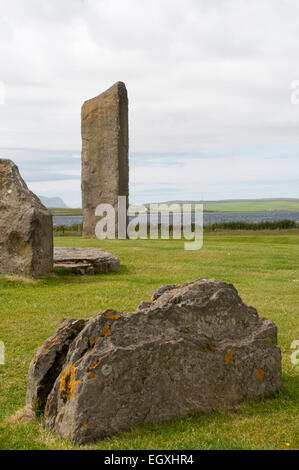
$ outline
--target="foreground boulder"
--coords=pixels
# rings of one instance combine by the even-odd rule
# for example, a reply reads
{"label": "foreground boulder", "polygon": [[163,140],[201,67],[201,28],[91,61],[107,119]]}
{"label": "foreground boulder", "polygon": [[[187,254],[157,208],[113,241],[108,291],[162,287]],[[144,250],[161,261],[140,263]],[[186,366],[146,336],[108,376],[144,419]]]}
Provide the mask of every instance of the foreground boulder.
{"label": "foreground boulder", "polygon": [[35,276],[44,274],[52,270],[53,266],[53,235],[52,216],[49,211],[45,208],[36,195],[30,191],[20,175],[18,168],[12,161],[4,159],[0,159],[0,273],[6,274],[13,273],[30,275]]}
{"label": "foreground boulder", "polygon": [[[232,406],[244,400],[271,395],[281,388],[281,357],[277,342],[277,328],[272,321],[259,317],[255,309],[244,304],[233,286],[213,279],[202,278],[193,282],[177,286],[170,285],[164,286],[155,292],[150,302],[142,302],[135,313],[123,313],[112,310],[106,310],[75,327],[74,320],[65,320],[51,339],[44,344],[31,363],[28,379],[27,408],[31,411],[38,401],[39,408],[45,407],[45,418],[47,427],[79,444],[94,441],[138,423],[152,423],[183,416],[192,411],[208,412],[215,408]],[[37,388],[49,375],[49,366],[51,370],[49,385],[37,398]],[[63,351],[64,361],[61,354],[56,355],[54,348]],[[71,342],[70,329],[72,337],[79,332]]]}

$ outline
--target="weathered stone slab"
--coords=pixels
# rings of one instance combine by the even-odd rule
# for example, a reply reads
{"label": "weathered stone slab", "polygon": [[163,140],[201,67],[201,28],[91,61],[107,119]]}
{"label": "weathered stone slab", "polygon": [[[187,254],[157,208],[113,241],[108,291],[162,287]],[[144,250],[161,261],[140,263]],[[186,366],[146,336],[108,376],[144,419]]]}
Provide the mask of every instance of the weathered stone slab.
{"label": "weathered stone slab", "polygon": [[10,160],[4,159],[0,159],[0,273],[8,274],[11,273],[23,274],[35,276],[44,274],[52,270],[53,266],[53,232],[52,215],[43,205],[36,195],[31,192],[22,178],[16,165]]}
{"label": "weathered stone slab", "polygon": [[[245,305],[232,285],[212,279],[201,279],[178,286],[164,286],[155,292],[150,302],[142,302],[135,313],[124,313],[107,310],[91,318],[70,344],[63,343],[67,348],[66,358],[59,374],[56,368],[57,378],[48,396],[45,410],[46,426],[79,444],[94,441],[138,423],[151,423],[184,416],[191,411],[209,412],[216,408],[229,408],[244,400],[269,396],[281,388],[281,356],[277,341],[277,328],[272,321],[259,317],[255,309]],[[34,362],[30,367],[27,407],[31,406],[31,378],[35,369]]]}
{"label": "weathered stone slab", "polygon": [[60,373],[68,351],[69,346],[86,324],[88,320],[63,319],[59,324],[56,331],[43,345],[37,352],[30,365],[28,376],[28,386],[26,399],[27,407],[27,414],[37,413],[43,412],[47,398],[52,388],[57,377]]}
{"label": "weathered stone slab", "polygon": [[118,196],[127,196],[127,204],[128,206],[129,183],[128,142],[128,101],[126,88],[124,83],[118,82],[98,96],[85,102],[82,107],[81,118],[82,140],[82,195],[83,217],[83,236],[95,237],[95,228],[99,218],[95,216],[95,210],[98,205],[103,203],[112,205],[115,209],[116,219],[116,238],[118,234]]}
{"label": "weathered stone slab", "polygon": [[54,269],[65,268],[70,268],[74,273],[81,274],[100,274],[112,271],[118,271],[120,268],[120,260],[112,253],[105,250],[94,248],[80,248],[58,247],[54,247]]}

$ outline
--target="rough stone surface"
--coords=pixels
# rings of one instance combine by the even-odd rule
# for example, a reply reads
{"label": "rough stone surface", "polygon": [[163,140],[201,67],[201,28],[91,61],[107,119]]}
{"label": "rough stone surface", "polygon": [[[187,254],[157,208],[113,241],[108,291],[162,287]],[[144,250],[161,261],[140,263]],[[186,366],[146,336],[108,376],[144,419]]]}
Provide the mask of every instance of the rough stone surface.
{"label": "rough stone surface", "polygon": [[54,247],[54,269],[63,268],[70,268],[74,273],[83,274],[101,274],[110,271],[118,271],[120,268],[120,260],[112,253],[105,250],[94,248],[80,248]]}
{"label": "rough stone surface", "polygon": [[98,96],[85,102],[82,107],[81,118],[82,144],[82,195],[83,217],[83,236],[95,237],[95,228],[99,218],[95,216],[95,210],[98,205],[104,203],[110,204],[114,207],[116,215],[116,236],[118,236],[117,218],[118,214],[118,196],[127,196],[127,204],[128,206],[129,183],[128,142],[128,101],[126,88],[123,82],[118,82]]}
{"label": "rough stone surface", "polygon": [[[138,423],[158,422],[184,416],[191,411],[209,412],[214,408],[231,407],[244,400],[268,396],[281,389],[281,356],[277,341],[277,329],[272,321],[259,317],[255,309],[244,304],[233,286],[213,279],[202,278],[193,282],[174,287],[164,287],[155,292],[151,302],[145,302],[133,313],[123,313],[107,310],[89,319],[73,341],[65,347],[69,349],[60,372],[56,369],[57,378],[47,399],[45,414],[47,427],[80,444],[94,441]],[[34,362],[30,366],[29,385],[36,366]],[[29,409],[32,393],[28,391],[28,403]],[[40,352],[41,363],[43,358]]]}
{"label": "rough stone surface", "polygon": [[8,274],[11,273],[23,274],[35,276],[44,274],[52,270],[53,266],[53,232],[52,215],[43,205],[36,195],[31,192],[22,178],[16,165],[10,160],[4,159],[0,159],[0,273]]}
{"label": "rough stone surface", "polygon": [[27,409],[28,414],[34,413],[38,413],[44,410],[47,398],[52,388],[57,377],[60,373],[68,351],[68,347],[75,338],[84,327],[88,320],[63,319],[59,324],[56,331],[43,345],[37,352],[30,365],[28,376],[28,383],[26,399]]}

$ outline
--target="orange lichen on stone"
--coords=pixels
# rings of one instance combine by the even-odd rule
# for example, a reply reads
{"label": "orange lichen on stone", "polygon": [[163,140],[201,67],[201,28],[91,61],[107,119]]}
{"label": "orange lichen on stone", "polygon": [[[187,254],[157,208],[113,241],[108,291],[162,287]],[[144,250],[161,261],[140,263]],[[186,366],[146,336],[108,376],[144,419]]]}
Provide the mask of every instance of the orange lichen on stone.
{"label": "orange lichen on stone", "polygon": [[98,337],[94,337],[96,338],[91,338],[89,341],[89,347],[93,347],[95,343],[98,339]]}
{"label": "orange lichen on stone", "polygon": [[116,92],[114,92],[103,96],[103,105],[106,107],[108,107],[116,101],[117,96]]}
{"label": "orange lichen on stone", "polygon": [[55,335],[52,339],[51,337],[50,344],[52,343],[52,342],[57,340],[58,339],[58,335]]}
{"label": "orange lichen on stone", "polygon": [[60,395],[63,401],[65,402],[72,399],[74,395],[75,391],[76,384],[82,383],[80,381],[76,381],[76,371],[72,363],[66,369],[62,371],[61,376],[59,381],[60,383],[59,389]]}
{"label": "orange lichen on stone", "polygon": [[64,321],[62,321],[59,327],[59,331],[63,330],[68,323],[65,319]]}
{"label": "orange lichen on stone", "polygon": [[51,348],[55,345],[59,344],[59,341],[57,341],[59,337],[59,335],[55,335],[47,344],[48,349],[49,348]]}
{"label": "orange lichen on stone", "polygon": [[5,167],[2,165],[0,165],[0,184],[4,184],[6,175]]}
{"label": "orange lichen on stone", "polygon": [[97,376],[91,372],[89,370],[88,374],[91,379],[95,379]]}
{"label": "orange lichen on stone", "polygon": [[105,315],[108,318],[112,319],[116,319],[120,318],[120,314],[119,316],[115,311],[111,310],[110,310],[106,312]]}
{"label": "orange lichen on stone", "polygon": [[102,358],[98,358],[98,360],[93,362],[91,366],[92,369],[95,369],[97,366],[98,368],[98,366],[102,360]]}
{"label": "orange lichen on stone", "polygon": [[86,119],[91,117],[92,113],[97,110],[98,104],[96,99],[92,99],[85,102],[82,108],[82,119]]}
{"label": "orange lichen on stone", "polygon": [[106,326],[104,326],[103,329],[103,336],[106,336],[110,334],[111,332],[110,326],[108,325]]}
{"label": "orange lichen on stone", "polygon": [[209,344],[205,344],[207,345],[200,346],[200,349],[204,351],[210,351],[215,352],[218,350],[215,347]]}
{"label": "orange lichen on stone", "polygon": [[262,380],[264,377],[264,373],[263,369],[258,368],[257,371],[257,375],[259,380]]}
{"label": "orange lichen on stone", "polygon": [[228,349],[225,356],[225,360],[226,364],[231,363],[232,363],[233,355],[232,350],[230,349]]}
{"label": "orange lichen on stone", "polygon": [[184,330],[181,330],[181,334],[183,334],[185,336],[189,335],[191,333],[190,330],[186,329],[182,329]]}

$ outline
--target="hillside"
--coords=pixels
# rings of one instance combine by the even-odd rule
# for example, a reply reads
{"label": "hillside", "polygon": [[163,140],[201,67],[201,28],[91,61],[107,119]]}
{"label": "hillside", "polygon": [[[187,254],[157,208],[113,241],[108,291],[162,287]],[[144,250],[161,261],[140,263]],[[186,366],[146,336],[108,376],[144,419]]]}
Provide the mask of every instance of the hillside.
{"label": "hillside", "polygon": [[[232,200],[206,201],[203,202],[205,211],[234,212],[245,212],[268,211],[299,211],[299,199],[276,198],[278,199],[254,199]],[[202,203],[202,201],[183,201],[165,201],[166,204],[186,204],[190,204]],[[148,207],[149,207],[149,204],[144,204]]]}
{"label": "hillside", "polygon": [[61,197],[52,197],[38,196],[42,203],[43,204],[47,207],[50,208],[52,207],[57,208],[67,208],[67,206]]}
{"label": "hillside", "polygon": [[[299,212],[299,199],[290,199],[279,198],[275,199],[230,200],[208,201],[204,202],[204,211],[223,212],[253,212],[262,211],[260,212],[269,211],[292,211]],[[82,208],[77,208],[73,209],[69,208],[56,208],[58,207],[50,209],[53,215],[57,216],[59,215],[63,216],[72,215],[82,215]],[[191,204],[202,203],[202,201],[183,201],[175,200],[173,201],[166,201],[165,204]],[[150,204],[143,204],[149,209]],[[163,202],[159,203],[163,205]]]}

